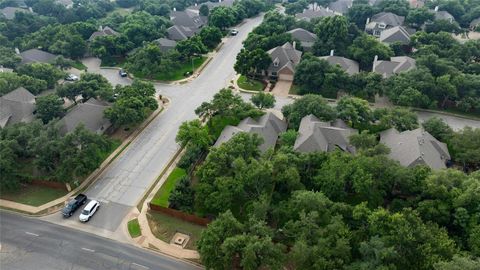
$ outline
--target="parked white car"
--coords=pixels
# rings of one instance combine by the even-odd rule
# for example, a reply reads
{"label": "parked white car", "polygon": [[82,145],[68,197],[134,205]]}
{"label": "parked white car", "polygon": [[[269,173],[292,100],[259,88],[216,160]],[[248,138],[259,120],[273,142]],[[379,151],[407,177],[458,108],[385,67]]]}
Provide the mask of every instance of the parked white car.
{"label": "parked white car", "polygon": [[79,79],[80,78],[76,75],[72,74],[68,74],[65,78],[66,81],[78,81]]}
{"label": "parked white car", "polygon": [[85,222],[89,221],[92,216],[93,216],[100,206],[99,202],[95,200],[91,200],[86,206],[81,213],[79,217],[79,219],[81,222]]}

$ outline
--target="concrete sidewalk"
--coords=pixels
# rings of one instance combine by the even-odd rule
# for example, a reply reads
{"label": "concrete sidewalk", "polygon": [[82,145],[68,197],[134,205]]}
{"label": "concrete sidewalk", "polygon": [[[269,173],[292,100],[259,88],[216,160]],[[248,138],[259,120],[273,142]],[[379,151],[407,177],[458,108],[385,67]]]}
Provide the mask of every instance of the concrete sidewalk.
{"label": "concrete sidewalk", "polygon": [[126,228],[128,221],[137,218],[141,229],[141,236],[133,239],[132,240],[135,244],[145,248],[155,248],[162,253],[178,258],[189,259],[199,259],[200,257],[198,252],[194,250],[184,249],[176,245],[165,242],[157,238],[153,234],[149,225],[147,216],[148,208],[148,202],[150,202],[169,176],[172,170],[173,170],[183,154],[183,150],[176,158],[164,173],[154,188],[144,201],[140,212],[135,206],[121,225],[121,227]]}

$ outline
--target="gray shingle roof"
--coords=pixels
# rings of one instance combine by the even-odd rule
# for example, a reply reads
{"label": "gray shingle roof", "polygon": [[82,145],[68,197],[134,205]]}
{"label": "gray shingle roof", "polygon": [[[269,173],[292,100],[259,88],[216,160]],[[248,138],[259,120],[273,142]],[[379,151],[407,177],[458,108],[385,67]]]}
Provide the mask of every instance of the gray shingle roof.
{"label": "gray shingle roof", "polygon": [[29,10],[16,7],[6,7],[2,9],[0,9],[0,13],[7,19],[9,20],[13,20],[15,17],[15,13],[18,12],[23,12],[27,13],[31,12]]}
{"label": "gray shingle roof", "polygon": [[396,57],[391,57],[390,61],[381,60],[377,61],[374,60],[373,67],[372,71],[382,75],[385,78],[387,78],[394,74],[396,74],[410,70],[416,67],[416,63],[415,59],[405,56],[400,56]]}
{"label": "gray shingle roof", "polygon": [[192,28],[201,28],[207,22],[207,18],[199,15],[197,12],[190,10],[186,9],[188,10],[180,11],[174,11],[170,13],[170,18],[173,24],[178,26],[182,26]]}
{"label": "gray shingle roof", "polygon": [[224,0],[220,2],[219,1],[215,1],[213,2],[209,1],[195,5],[188,7],[189,11],[190,10],[198,11],[202,5],[205,5],[210,8],[208,9],[210,10],[216,7],[222,6],[226,7],[230,7],[233,6],[235,0]]}
{"label": "gray shingle roof", "polygon": [[42,63],[52,63],[55,61],[56,55],[37,49],[30,49],[19,54],[22,58],[21,64],[25,64],[37,62]]}
{"label": "gray shingle roof", "polygon": [[380,37],[380,41],[387,44],[398,42],[398,43],[406,45],[410,43],[410,34],[407,30],[407,29],[401,26],[396,26],[389,29],[387,29],[381,32]]}
{"label": "gray shingle roof", "polygon": [[318,58],[321,59],[326,60],[329,64],[334,65],[338,65],[346,72],[350,75],[353,75],[359,73],[359,66],[358,62],[355,61],[344,57],[336,56],[324,56]]}
{"label": "gray shingle roof", "polygon": [[301,152],[314,152],[318,151],[327,152],[333,151],[336,149],[351,153],[355,153],[355,148],[349,144],[349,136],[357,133],[357,130],[346,127],[346,124],[341,121],[335,121],[332,125],[332,123],[323,122],[313,115],[311,114],[302,118],[298,132],[299,134],[294,145],[294,150]]}
{"label": "gray shingle roof", "polygon": [[256,120],[249,117],[243,120],[236,126],[226,126],[217,140],[214,146],[217,147],[226,142],[230,140],[232,137],[241,132],[254,133],[264,140],[263,144],[258,147],[263,152],[270,148],[274,147],[280,133],[286,131],[287,127],[287,124],[282,115],[280,118],[277,114],[272,112],[268,112]]}
{"label": "gray shingle roof", "polygon": [[23,87],[20,87],[1,97],[0,98],[0,127],[4,127],[8,125],[21,122],[25,122],[27,123],[33,121],[34,117],[33,113],[35,109],[35,96]]}
{"label": "gray shingle roof", "polygon": [[381,23],[385,23],[387,27],[391,27],[403,25],[405,18],[405,17],[397,15],[393,13],[389,12],[381,12],[372,16],[371,20],[369,21],[374,22]]}
{"label": "gray shingle roof", "polygon": [[439,141],[427,132],[420,128],[409,131],[399,132],[393,128],[380,133],[381,138],[380,142],[389,147],[391,151],[389,155],[391,159],[399,161],[402,166],[409,167],[413,167],[421,164],[426,165],[435,170],[446,168],[445,162],[450,159],[450,156],[446,144]]}
{"label": "gray shingle roof", "polygon": [[480,25],[480,18],[475,18],[477,19],[472,20],[470,24],[470,27],[473,28],[478,27],[476,26]]}
{"label": "gray shingle roof", "polygon": [[319,6],[316,10],[308,9],[303,10],[303,12],[295,15],[296,18],[299,19],[309,21],[314,18],[318,18],[325,17],[335,16],[335,13],[332,11],[328,10],[323,7]]}
{"label": "gray shingle roof", "polygon": [[300,28],[296,28],[294,29],[289,31],[286,33],[290,33],[294,39],[296,39],[300,41],[302,46],[305,48],[311,48],[316,40],[317,38],[316,34],[310,32],[304,29]]}
{"label": "gray shingle roof", "polygon": [[337,0],[337,1],[329,3],[328,8],[333,11],[342,14],[346,14],[353,3],[353,0]]}
{"label": "gray shingle roof", "polygon": [[276,47],[272,49],[267,52],[270,56],[272,60],[272,63],[267,70],[270,72],[278,72],[285,68],[290,70],[294,73],[295,66],[299,63],[301,58],[302,52],[293,48],[292,44],[288,42],[283,45]]}
{"label": "gray shingle roof", "polygon": [[105,27],[100,26],[100,27],[99,31],[94,32],[89,38],[89,41],[91,41],[97,37],[104,36],[114,35],[118,35],[118,32],[115,31],[111,28],[107,26]]}
{"label": "gray shingle roof", "polygon": [[455,21],[455,19],[449,12],[445,11],[434,11],[435,19],[436,20],[446,20],[451,22]]}
{"label": "gray shingle roof", "polygon": [[176,41],[164,38],[160,38],[156,40],[153,41],[159,46],[162,52],[166,52],[172,49],[174,49],[177,43]]}
{"label": "gray shingle roof", "polygon": [[81,103],[77,105],[71,110],[60,120],[61,126],[60,131],[64,134],[66,134],[73,131],[79,124],[83,124],[87,129],[95,133],[99,134],[103,134],[111,125],[110,121],[104,117],[104,111],[110,106],[93,98],[91,98],[84,103]]}
{"label": "gray shingle roof", "polygon": [[190,27],[174,25],[167,29],[168,38],[175,41],[179,41],[184,40],[195,35],[196,33],[200,31],[198,28],[190,28]]}

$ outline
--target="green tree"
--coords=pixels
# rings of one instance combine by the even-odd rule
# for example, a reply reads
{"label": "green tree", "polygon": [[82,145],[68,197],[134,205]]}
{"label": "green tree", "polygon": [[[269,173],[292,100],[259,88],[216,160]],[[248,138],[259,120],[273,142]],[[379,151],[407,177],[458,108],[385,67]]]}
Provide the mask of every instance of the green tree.
{"label": "green tree", "polygon": [[20,56],[16,54],[14,50],[6,47],[0,46],[0,66],[1,66],[9,68],[14,68],[21,61],[21,57]]}
{"label": "green tree", "polygon": [[480,266],[480,259],[476,258],[462,257],[459,256],[461,255],[455,255],[451,261],[446,261],[438,262],[434,264],[434,269],[437,270],[474,270],[479,268]]}
{"label": "green tree", "polygon": [[370,70],[372,66],[375,55],[376,57],[377,55],[379,60],[383,59],[387,59],[393,55],[393,51],[387,46],[383,44],[378,41],[373,37],[366,34],[362,34],[362,35],[354,40],[352,45],[348,49],[348,53],[351,58],[359,62],[360,66],[363,70]]}
{"label": "green tree", "polygon": [[26,75],[20,75],[14,72],[2,72],[0,75],[0,95],[3,95],[21,86],[29,90],[32,94],[36,95],[47,89],[47,82],[43,80],[30,77]]}
{"label": "green tree", "polygon": [[220,28],[207,26],[202,28],[199,34],[200,38],[202,42],[206,47],[210,49],[214,49],[221,41],[222,37],[223,36],[221,30],[219,29]]}
{"label": "green tree", "polygon": [[354,128],[364,128],[369,126],[370,122],[373,118],[373,115],[369,103],[365,100],[358,98],[354,97],[344,96],[338,102],[336,108],[338,117],[348,122]]}
{"label": "green tree", "polygon": [[207,129],[202,124],[199,120],[191,120],[193,121],[183,122],[180,126],[176,138],[177,143],[178,143],[183,147],[187,146],[188,144],[192,144],[198,146],[203,149],[207,149],[211,142],[212,141]]}
{"label": "green tree", "polygon": [[138,11],[130,14],[126,16],[125,22],[122,23],[120,27],[120,31],[127,36],[128,40],[137,46],[140,46],[143,42],[147,41],[152,41],[158,38],[165,36],[165,29],[169,26],[169,22],[165,18],[151,15],[144,11]]}
{"label": "green tree", "polygon": [[21,75],[26,75],[46,82],[48,88],[52,88],[56,85],[57,81],[65,76],[65,73],[54,67],[53,65],[41,63],[30,63],[32,64],[21,65],[16,71]]}
{"label": "green tree", "polygon": [[330,50],[334,50],[340,55],[345,54],[348,46],[349,37],[348,32],[348,22],[346,17],[342,16],[333,16],[329,17],[325,17],[316,25],[315,32],[319,38],[315,41],[314,50],[316,55],[329,55]]}
{"label": "green tree", "polygon": [[406,22],[412,26],[417,28],[421,27],[424,23],[429,21],[433,21],[435,17],[433,12],[431,12],[426,8],[423,7],[421,8],[410,9],[406,18]]}
{"label": "green tree", "polygon": [[55,94],[51,94],[49,95],[36,98],[36,105],[37,117],[41,119],[45,123],[47,123],[55,118],[59,118],[63,116],[64,110],[62,106],[63,105],[63,101],[60,97]]}
{"label": "green tree", "polygon": [[428,132],[434,137],[439,140],[443,142],[448,142],[450,139],[454,134],[453,130],[452,129],[449,125],[444,122],[444,120],[438,117],[432,117],[422,123],[423,128]]}
{"label": "green tree", "polygon": [[294,129],[298,129],[301,119],[307,115],[312,114],[318,118],[323,121],[330,121],[334,119],[336,115],[334,110],[322,96],[312,94],[308,94],[296,100],[292,104],[284,106],[282,109],[282,112],[288,121],[289,127]]}
{"label": "green tree", "polygon": [[273,95],[263,92],[259,92],[251,96],[251,102],[260,109],[269,108],[273,108],[275,104],[275,98]]}
{"label": "green tree", "polygon": [[364,30],[367,19],[371,17],[376,13],[378,9],[374,6],[370,6],[368,3],[364,4],[357,4],[358,1],[355,1],[352,6],[352,7],[348,9],[348,11],[346,15],[350,22],[353,22],[358,28]]}
{"label": "green tree", "polygon": [[176,183],[175,187],[170,194],[168,199],[170,208],[176,209],[180,210],[184,212],[193,212],[194,200],[194,191],[191,185],[191,181],[189,177],[185,176]]}
{"label": "green tree", "polygon": [[209,20],[208,20],[210,25],[217,27],[223,30],[228,27],[233,26],[236,21],[235,14],[233,13],[233,9],[226,7],[219,6],[221,7],[216,7],[211,10],[209,16]]}
{"label": "green tree", "polygon": [[208,51],[204,44],[203,43],[202,44],[201,37],[197,36],[195,36],[188,39],[180,41],[177,43],[176,48],[181,55],[182,55],[184,59],[188,59],[188,60],[195,55],[206,53]]}
{"label": "green tree", "polygon": [[203,4],[202,4],[199,9],[199,13],[201,16],[205,16],[208,17],[209,15],[209,7],[207,5]]}
{"label": "green tree", "polygon": [[285,132],[284,132],[279,135],[280,145],[285,146],[289,146],[293,147],[295,143],[296,139],[298,135],[297,131],[293,130],[294,129],[290,129]]}
{"label": "green tree", "polygon": [[465,127],[464,129],[458,132],[451,138],[449,146],[451,147],[453,154],[453,158],[454,160],[462,163],[466,167],[478,168],[480,164],[480,129],[474,129],[470,127]]}
{"label": "green tree", "polygon": [[411,130],[418,128],[418,119],[417,115],[413,112],[407,109],[399,108],[388,109],[384,108],[381,108],[374,110],[374,119],[379,121],[378,125],[381,130],[387,129],[393,127],[400,131]]}

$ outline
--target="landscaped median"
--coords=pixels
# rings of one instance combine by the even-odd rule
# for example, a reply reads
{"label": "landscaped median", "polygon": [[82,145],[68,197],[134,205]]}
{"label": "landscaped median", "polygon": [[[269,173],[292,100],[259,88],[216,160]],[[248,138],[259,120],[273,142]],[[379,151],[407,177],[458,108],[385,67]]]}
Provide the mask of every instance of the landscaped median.
{"label": "landscaped median", "polygon": [[134,219],[129,221],[127,227],[128,225],[128,230],[131,237],[134,238],[141,236],[141,229],[137,218]]}

